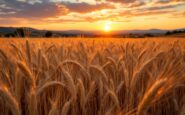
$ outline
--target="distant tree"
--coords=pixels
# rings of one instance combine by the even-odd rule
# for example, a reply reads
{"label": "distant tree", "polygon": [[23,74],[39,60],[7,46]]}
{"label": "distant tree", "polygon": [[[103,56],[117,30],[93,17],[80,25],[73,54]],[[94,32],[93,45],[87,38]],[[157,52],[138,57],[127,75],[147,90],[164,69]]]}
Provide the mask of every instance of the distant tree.
{"label": "distant tree", "polygon": [[54,34],[50,31],[48,31],[45,33],[45,37],[48,38],[52,37],[53,35]]}
{"label": "distant tree", "polygon": [[171,33],[172,32],[168,31],[167,30],[166,35],[171,35]]}
{"label": "distant tree", "polygon": [[9,33],[5,34],[5,37],[15,37],[15,34],[13,33]]}
{"label": "distant tree", "polygon": [[171,33],[175,34],[178,33],[178,32],[179,31],[175,30]]}
{"label": "distant tree", "polygon": [[16,28],[16,32],[18,35],[16,36],[21,37],[25,37],[24,28]]}
{"label": "distant tree", "polygon": [[9,34],[5,34],[5,37],[10,37],[10,35]]}
{"label": "distant tree", "polygon": [[155,36],[149,33],[148,33],[143,35],[146,37],[153,37]]}
{"label": "distant tree", "polygon": [[14,37],[17,36],[13,33],[9,34],[12,36],[10,37]]}

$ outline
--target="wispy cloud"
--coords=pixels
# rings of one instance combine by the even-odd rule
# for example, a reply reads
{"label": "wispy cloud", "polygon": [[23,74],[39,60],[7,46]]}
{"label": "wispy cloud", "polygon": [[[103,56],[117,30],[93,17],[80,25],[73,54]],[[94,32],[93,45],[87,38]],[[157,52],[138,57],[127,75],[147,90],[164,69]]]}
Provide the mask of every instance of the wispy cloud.
{"label": "wispy cloud", "polygon": [[110,4],[104,3],[90,4],[84,2],[78,3],[64,2],[60,3],[65,6],[70,12],[85,13],[87,13],[100,10],[105,9],[115,9],[115,6]]}

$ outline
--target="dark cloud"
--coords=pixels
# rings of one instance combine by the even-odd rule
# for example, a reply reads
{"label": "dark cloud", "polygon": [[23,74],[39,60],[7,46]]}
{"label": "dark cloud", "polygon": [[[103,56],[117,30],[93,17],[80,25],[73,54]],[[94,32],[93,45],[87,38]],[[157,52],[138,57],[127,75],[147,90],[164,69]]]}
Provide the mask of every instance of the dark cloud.
{"label": "dark cloud", "polygon": [[[107,20],[105,19],[116,20],[117,18],[124,17],[126,18],[129,17],[149,16],[152,15],[171,14],[177,10],[176,8],[180,6],[185,5],[184,0],[156,0],[156,2],[150,1],[146,2],[146,0],[106,0],[106,2],[100,2],[102,0],[95,0],[98,1],[96,4],[92,4],[87,2],[79,2],[81,1],[75,2],[62,2],[58,0],[54,1],[55,0],[0,0],[0,14],[1,22],[5,23],[7,22],[6,19],[11,20],[8,18],[19,18],[23,20],[26,20],[26,23],[31,22],[41,22],[50,18],[54,18],[62,16],[67,16],[71,14],[75,14],[82,17],[78,18],[80,19],[76,19],[76,16],[69,16],[69,18],[65,19],[58,18],[60,23],[61,22],[88,22],[86,21],[92,22],[100,20]],[[112,12],[108,12],[103,14],[99,13],[91,15],[90,12],[99,11],[104,9],[108,9]],[[147,5],[147,3],[154,3],[153,6]],[[115,3],[119,3],[121,5],[113,4]],[[53,20],[55,21],[50,21],[52,22],[56,21],[57,23],[57,20]],[[3,17],[5,20],[2,20]],[[126,8],[126,11],[122,11],[125,10]],[[168,3],[173,3],[171,4]]]}
{"label": "dark cloud", "polygon": [[[0,12],[4,12],[2,13],[0,13],[0,17],[8,17],[27,18],[45,18],[49,17],[62,16],[67,14],[71,12],[83,13],[87,13],[104,9],[112,9],[116,8],[112,5],[104,3],[94,4],[90,4],[83,2],[79,3],[65,2],[53,2],[50,0],[40,1],[42,0],[2,0],[0,3]],[[10,14],[9,12],[15,12],[14,14]]]}
{"label": "dark cloud", "polygon": [[9,9],[8,9],[1,7],[0,8],[4,13],[11,12],[15,12],[14,14],[0,15],[2,18],[2,16],[5,17],[9,17],[26,18],[39,18],[52,17],[60,15],[63,15],[67,13],[67,9],[64,6],[60,5],[60,6],[55,3],[47,1],[47,0],[43,2],[34,2],[34,4],[28,2],[31,2],[29,1],[27,2],[25,1],[8,0],[4,1],[4,3],[0,5],[6,5],[4,6],[11,8]]}

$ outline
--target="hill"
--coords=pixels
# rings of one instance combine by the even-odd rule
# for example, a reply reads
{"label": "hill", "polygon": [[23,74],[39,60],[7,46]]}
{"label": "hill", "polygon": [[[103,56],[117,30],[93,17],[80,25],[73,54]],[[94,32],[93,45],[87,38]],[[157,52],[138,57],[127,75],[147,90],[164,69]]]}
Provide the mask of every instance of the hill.
{"label": "hill", "polygon": [[[41,30],[33,28],[27,27],[23,27],[24,30],[28,32],[30,37],[43,37],[46,32],[46,31],[50,31],[52,32],[54,37],[76,37],[80,36],[87,37],[99,37],[106,36],[108,35],[101,31],[90,31],[74,30]],[[185,31],[185,28],[181,28],[183,29],[167,30],[156,29],[140,30],[126,30],[112,31],[111,33],[107,34],[112,37],[143,37],[147,36],[146,37],[166,35],[170,34],[170,35],[174,34],[178,32]],[[16,32],[16,27],[0,27],[0,35],[3,36],[9,35],[14,37],[14,35],[17,31]]]}

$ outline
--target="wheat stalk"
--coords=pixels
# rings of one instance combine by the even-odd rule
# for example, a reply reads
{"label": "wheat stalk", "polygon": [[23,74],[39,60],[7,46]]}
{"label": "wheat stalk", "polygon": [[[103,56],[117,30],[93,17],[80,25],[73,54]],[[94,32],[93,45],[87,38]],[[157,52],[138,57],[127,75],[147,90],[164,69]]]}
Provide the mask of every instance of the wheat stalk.
{"label": "wheat stalk", "polygon": [[65,87],[65,84],[61,82],[57,81],[50,81],[46,83],[39,88],[37,90],[36,95],[38,96],[47,89],[51,87],[56,86]]}
{"label": "wheat stalk", "polygon": [[28,82],[29,83],[30,83],[32,87],[37,87],[35,85],[35,81],[34,77],[32,73],[28,67],[29,66],[25,66],[27,65],[23,62],[21,61],[18,61],[17,64],[20,70],[23,72],[26,77],[25,77]]}
{"label": "wheat stalk", "polygon": [[29,64],[31,64],[31,51],[30,44],[28,40],[26,40],[26,52]]}
{"label": "wheat stalk", "polygon": [[62,109],[62,115],[68,115],[70,108],[71,104],[71,100],[70,100],[68,101],[67,101],[64,105]]}
{"label": "wheat stalk", "polygon": [[92,81],[90,87],[89,91],[86,96],[85,100],[85,104],[87,104],[87,102],[91,99],[94,94],[96,90],[96,84],[94,80],[93,83]]}
{"label": "wheat stalk", "polygon": [[164,84],[166,81],[166,79],[161,79],[157,81],[156,81],[146,93],[141,101],[138,106],[138,110],[137,115],[147,115],[147,112],[150,105],[152,101],[157,94],[157,93],[162,86],[164,86]]}
{"label": "wheat stalk", "polygon": [[2,57],[6,60],[8,59],[8,57],[5,52],[1,49],[0,48],[0,53]]}
{"label": "wheat stalk", "polygon": [[67,84],[66,85],[68,89],[71,94],[72,98],[73,96],[73,101],[76,101],[77,97],[77,94],[74,82],[73,78],[66,70],[62,70],[63,73],[65,77]]}
{"label": "wheat stalk", "polygon": [[83,84],[83,81],[80,79],[78,79],[78,86],[80,98],[80,104],[82,108],[84,108],[85,100],[85,88]]}
{"label": "wheat stalk", "polygon": [[10,108],[13,115],[21,115],[21,111],[19,107],[19,104],[16,99],[11,93],[7,87],[3,85],[2,84],[1,82],[0,91],[0,98],[1,96],[3,100],[4,99],[6,103],[6,105]]}
{"label": "wheat stalk", "polygon": [[107,76],[105,72],[102,67],[94,65],[90,65],[89,68],[92,69],[93,69],[102,74],[103,82],[105,82],[106,85],[108,82]]}

